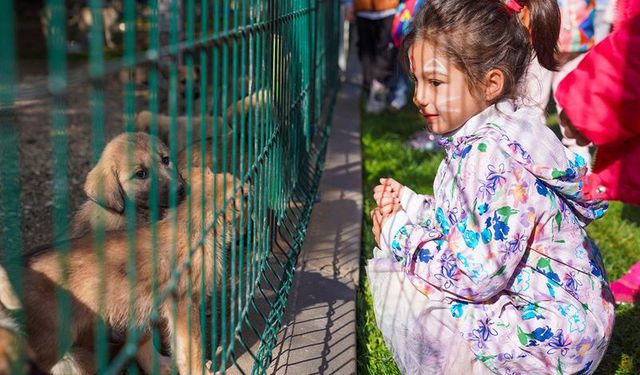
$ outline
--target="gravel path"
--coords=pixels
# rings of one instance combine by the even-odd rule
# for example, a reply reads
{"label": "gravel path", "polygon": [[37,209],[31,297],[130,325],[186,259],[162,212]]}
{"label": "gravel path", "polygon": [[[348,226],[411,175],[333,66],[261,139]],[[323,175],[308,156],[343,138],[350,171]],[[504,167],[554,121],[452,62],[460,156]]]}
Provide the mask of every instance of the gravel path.
{"label": "gravel path", "polygon": [[[18,85],[18,99],[15,105],[15,112],[19,137],[21,188],[22,228],[23,248],[27,250],[35,246],[52,242],[54,229],[53,224],[53,165],[52,124],[50,111],[52,102],[50,97],[39,95],[34,98],[25,98],[42,88],[46,83],[46,70],[34,63],[30,64],[21,62],[20,67],[21,74]],[[89,99],[89,86],[85,84],[75,84],[70,87],[67,99],[68,175],[69,216],[73,213],[85,198],[82,188],[85,176],[92,167],[92,133],[91,110]],[[104,106],[105,120],[105,143],[123,130],[122,113],[122,85],[118,77],[110,77],[106,82]]]}

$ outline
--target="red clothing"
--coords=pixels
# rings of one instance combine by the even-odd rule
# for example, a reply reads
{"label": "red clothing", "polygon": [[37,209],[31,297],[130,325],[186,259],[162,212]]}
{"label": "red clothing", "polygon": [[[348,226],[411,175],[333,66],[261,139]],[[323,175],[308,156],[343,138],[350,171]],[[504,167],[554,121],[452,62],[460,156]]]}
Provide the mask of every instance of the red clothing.
{"label": "red clothing", "polygon": [[560,84],[556,93],[556,99],[575,127],[598,147],[593,173],[585,183],[584,193],[587,198],[594,199],[619,200],[640,205],[640,0],[622,0],[614,32],[604,39],[589,52],[574,71],[569,74]]}

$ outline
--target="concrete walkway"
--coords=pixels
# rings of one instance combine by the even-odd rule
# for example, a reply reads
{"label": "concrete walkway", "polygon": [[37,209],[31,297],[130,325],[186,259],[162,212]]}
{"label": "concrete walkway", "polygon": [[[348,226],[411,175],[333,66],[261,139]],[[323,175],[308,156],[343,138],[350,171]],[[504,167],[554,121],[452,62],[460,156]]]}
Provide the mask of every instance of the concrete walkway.
{"label": "concrete walkway", "polygon": [[323,176],[320,185],[320,202],[314,206],[310,223],[298,263],[284,319],[285,324],[279,334],[278,344],[273,353],[273,361],[268,373],[297,375],[306,374],[356,374],[356,296],[359,274],[359,262],[361,243],[362,203],[362,184],[359,99],[360,87],[345,83],[338,94]]}

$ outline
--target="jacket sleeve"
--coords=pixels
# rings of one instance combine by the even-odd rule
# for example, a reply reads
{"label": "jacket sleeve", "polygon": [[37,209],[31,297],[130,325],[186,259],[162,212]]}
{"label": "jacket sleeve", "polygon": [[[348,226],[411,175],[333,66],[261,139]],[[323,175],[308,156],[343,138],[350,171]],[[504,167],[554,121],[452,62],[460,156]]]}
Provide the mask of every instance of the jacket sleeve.
{"label": "jacket sleeve", "polygon": [[556,99],[576,128],[596,145],[610,144],[632,138],[640,135],[640,118],[637,113],[640,102],[640,58],[640,16],[636,16],[622,24],[620,28],[609,35],[589,52],[575,69],[562,80],[555,95]]}
{"label": "jacket sleeve", "polygon": [[435,202],[433,196],[420,194],[417,193],[406,186],[402,190],[400,198],[401,207],[406,213],[410,223],[429,227],[433,227],[434,211]]}
{"label": "jacket sleeve", "polygon": [[402,211],[383,225],[382,247],[387,246],[401,262],[406,273],[435,288],[459,298],[474,301],[487,300],[505,288],[522,259],[535,226],[542,221],[535,217],[537,211],[549,205],[549,191],[531,174],[509,156],[497,143],[485,142],[474,146],[466,157],[450,162],[448,169],[454,175],[453,186],[443,186],[451,200],[439,202],[435,210],[436,229],[432,229],[411,223]]}

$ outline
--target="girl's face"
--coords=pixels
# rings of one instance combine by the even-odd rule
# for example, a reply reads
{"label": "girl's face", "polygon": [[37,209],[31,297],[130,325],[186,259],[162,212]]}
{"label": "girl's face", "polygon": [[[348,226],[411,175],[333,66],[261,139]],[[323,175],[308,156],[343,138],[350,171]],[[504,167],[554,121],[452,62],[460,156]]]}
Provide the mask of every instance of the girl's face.
{"label": "girl's face", "polygon": [[488,107],[484,100],[478,99],[473,96],[468,85],[463,72],[455,67],[449,60],[430,43],[422,40],[416,40],[409,51],[410,56],[411,70],[415,78],[416,83],[413,101],[427,122],[428,130],[435,134],[446,135],[453,132],[461,127],[472,117]]}

